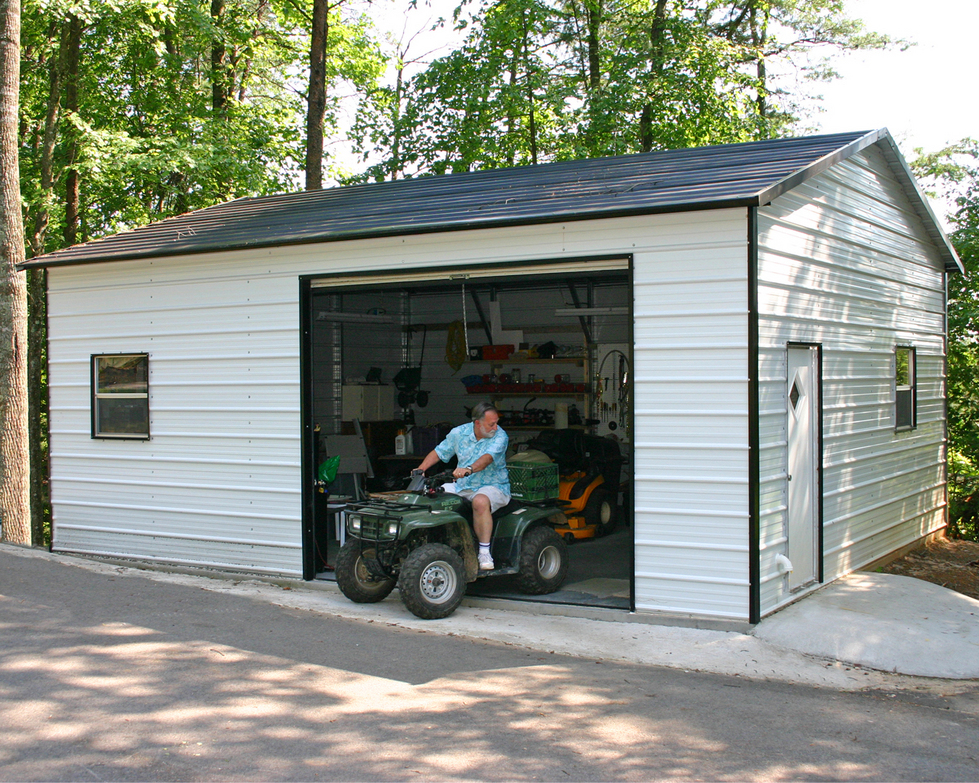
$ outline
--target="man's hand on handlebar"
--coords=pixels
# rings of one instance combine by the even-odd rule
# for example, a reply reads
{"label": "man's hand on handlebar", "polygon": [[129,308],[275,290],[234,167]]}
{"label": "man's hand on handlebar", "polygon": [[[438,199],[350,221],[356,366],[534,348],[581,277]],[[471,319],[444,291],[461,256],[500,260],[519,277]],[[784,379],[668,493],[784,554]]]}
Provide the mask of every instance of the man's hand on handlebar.
{"label": "man's hand on handlebar", "polygon": [[460,479],[471,475],[473,471],[471,467],[467,466],[468,467],[459,467],[455,468],[452,472],[452,476],[457,479]]}

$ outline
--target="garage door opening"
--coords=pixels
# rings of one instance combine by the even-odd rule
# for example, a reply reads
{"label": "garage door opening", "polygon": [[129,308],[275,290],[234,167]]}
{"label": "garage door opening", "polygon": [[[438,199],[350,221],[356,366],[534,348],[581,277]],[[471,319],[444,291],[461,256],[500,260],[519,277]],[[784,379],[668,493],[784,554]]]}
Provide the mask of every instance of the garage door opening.
{"label": "garage door opening", "polygon": [[632,304],[631,259],[620,257],[544,263],[321,278],[304,281],[304,404],[309,432],[308,479],[329,456],[340,455],[340,466],[327,495],[314,492],[308,505],[305,542],[308,577],[329,580],[343,537],[342,514],[347,500],[405,490],[410,473],[453,426],[465,423],[475,403],[490,401],[500,411],[500,425],[508,434],[512,484],[527,481],[531,492],[553,494],[551,484],[537,480],[547,470],[527,469],[528,464],[554,462],[556,483],[569,522],[557,530],[569,543],[569,572],[561,591],[531,598],[518,591],[513,577],[480,578],[468,586],[468,595],[631,609],[633,600],[632,451]]}

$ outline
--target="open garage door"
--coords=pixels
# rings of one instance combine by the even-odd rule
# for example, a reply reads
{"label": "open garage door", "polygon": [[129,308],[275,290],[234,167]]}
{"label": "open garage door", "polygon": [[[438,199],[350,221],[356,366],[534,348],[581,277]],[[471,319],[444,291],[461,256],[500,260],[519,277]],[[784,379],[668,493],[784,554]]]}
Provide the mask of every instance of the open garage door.
{"label": "open garage door", "polygon": [[[317,578],[330,579],[342,532],[336,525],[335,512],[352,493],[394,493],[405,487],[407,475],[452,427],[467,421],[472,405],[485,400],[495,405],[510,442],[511,483],[537,479],[523,471],[521,456],[546,457],[558,464],[558,488],[569,522],[558,531],[569,543],[571,570],[562,591],[532,600],[630,609],[632,605],[632,406],[631,401],[632,287],[629,257],[618,256],[519,264],[503,264],[330,276],[309,280],[307,300],[308,344],[304,353],[309,427],[318,433],[310,465],[318,464],[334,445],[362,442],[368,465],[353,475],[341,475],[331,496],[334,508],[317,508],[309,544]],[[469,594],[527,599],[506,576],[469,584]]]}

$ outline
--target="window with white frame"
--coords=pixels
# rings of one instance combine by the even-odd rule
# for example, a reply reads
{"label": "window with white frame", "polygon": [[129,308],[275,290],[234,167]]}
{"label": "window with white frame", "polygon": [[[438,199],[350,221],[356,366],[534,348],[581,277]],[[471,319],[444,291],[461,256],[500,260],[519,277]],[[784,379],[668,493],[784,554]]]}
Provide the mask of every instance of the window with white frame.
{"label": "window with white frame", "polygon": [[129,438],[146,439],[150,437],[149,424],[148,354],[137,354],[93,355],[92,360],[92,438]]}
{"label": "window with white frame", "polygon": [[916,427],[916,355],[914,347],[902,346],[897,346],[895,350],[895,429],[900,430],[909,430]]}

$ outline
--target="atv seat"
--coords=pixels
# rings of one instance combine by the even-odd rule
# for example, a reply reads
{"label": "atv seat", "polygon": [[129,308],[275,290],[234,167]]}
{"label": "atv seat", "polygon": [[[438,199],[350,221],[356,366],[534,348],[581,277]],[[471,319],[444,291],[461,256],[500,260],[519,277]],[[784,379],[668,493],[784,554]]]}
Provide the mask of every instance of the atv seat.
{"label": "atv seat", "polygon": [[[524,506],[518,499],[512,499],[509,503],[495,511],[492,515],[494,524],[494,532],[496,524],[500,519]],[[468,523],[471,529],[473,522],[473,511],[471,502],[466,498],[460,495],[459,497],[465,501],[457,511]]]}

